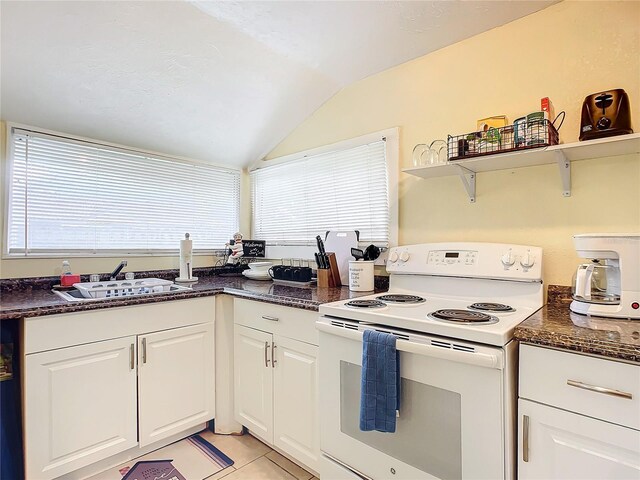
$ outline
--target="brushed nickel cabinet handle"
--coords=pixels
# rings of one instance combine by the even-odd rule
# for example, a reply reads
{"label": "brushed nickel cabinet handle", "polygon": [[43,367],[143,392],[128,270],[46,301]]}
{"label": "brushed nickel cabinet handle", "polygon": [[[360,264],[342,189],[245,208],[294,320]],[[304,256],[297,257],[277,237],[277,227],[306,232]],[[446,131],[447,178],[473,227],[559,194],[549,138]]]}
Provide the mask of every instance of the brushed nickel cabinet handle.
{"label": "brushed nickel cabinet handle", "polygon": [[272,367],[275,368],[275,365],[277,361],[276,358],[275,354],[275,350],[276,346],[274,342],[272,342],[271,352],[272,362]]}
{"label": "brushed nickel cabinet handle", "polygon": [[523,415],[523,436],[522,440],[523,450],[522,455],[523,453],[523,462],[529,462],[529,434],[530,420],[528,415]]}
{"label": "brushed nickel cabinet handle", "polygon": [[132,343],[130,346],[130,370],[134,370],[135,366],[135,345]]}
{"label": "brushed nickel cabinet handle", "polygon": [[146,364],[147,360],[146,340],[146,338],[143,338],[142,341],[142,354],[143,364]]}
{"label": "brushed nickel cabinet handle", "polygon": [[577,381],[573,380],[567,380],[567,385],[574,387],[579,388],[586,390],[627,399],[632,399],[633,395],[630,393],[609,388],[592,385]]}
{"label": "brushed nickel cabinet handle", "polygon": [[264,351],[264,355],[265,367],[268,367],[269,365],[268,352],[269,346],[269,342],[265,341]]}
{"label": "brushed nickel cabinet handle", "polygon": [[262,315],[262,317],[263,319],[276,322],[280,320],[278,319],[280,318],[271,316],[266,315]]}

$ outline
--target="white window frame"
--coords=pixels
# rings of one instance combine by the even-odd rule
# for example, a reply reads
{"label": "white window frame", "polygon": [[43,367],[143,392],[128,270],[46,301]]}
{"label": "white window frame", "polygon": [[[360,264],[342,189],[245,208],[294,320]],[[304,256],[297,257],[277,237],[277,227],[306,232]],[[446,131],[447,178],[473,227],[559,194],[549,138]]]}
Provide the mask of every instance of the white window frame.
{"label": "white window frame", "polygon": [[[253,171],[259,169],[303,159],[307,157],[358,147],[385,139],[385,156],[388,173],[389,217],[389,247],[398,246],[399,208],[398,204],[399,172],[399,127],[394,127],[331,144],[302,151],[268,160],[263,159],[252,166],[248,171]],[[313,253],[317,251],[314,246],[286,246],[274,245],[266,247],[266,257],[272,259],[293,258],[314,259]],[[384,251],[376,262],[377,266],[385,263],[387,255]],[[251,227],[252,237],[254,237],[254,231],[253,218],[251,218]]]}
{"label": "white window frame", "polygon": [[[157,249],[153,251],[137,251],[133,249],[115,249],[107,251],[103,250],[95,253],[82,252],[78,253],[60,253],[56,252],[40,253],[9,253],[9,246],[8,237],[10,221],[10,203],[12,184],[14,129],[25,130],[55,136],[74,141],[119,149],[136,154],[149,155],[183,163],[215,167],[239,173],[240,189],[238,226],[242,226],[242,206],[243,178],[244,174],[242,169],[227,166],[212,162],[197,161],[186,157],[172,156],[151,150],[130,147],[123,145],[31,126],[14,122],[5,122],[5,165],[2,166],[4,175],[2,243],[1,259],[6,260],[48,258],[110,258],[131,257],[161,257],[172,256],[179,253],[179,245],[174,249]],[[192,251],[194,256],[222,256],[226,253],[224,248],[219,249],[197,250]]]}

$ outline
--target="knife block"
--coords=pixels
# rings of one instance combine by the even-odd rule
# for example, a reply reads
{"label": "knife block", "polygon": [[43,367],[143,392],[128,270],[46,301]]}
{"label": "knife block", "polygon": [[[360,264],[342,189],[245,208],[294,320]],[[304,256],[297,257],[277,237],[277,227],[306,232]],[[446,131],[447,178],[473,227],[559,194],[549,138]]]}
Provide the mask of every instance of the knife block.
{"label": "knife block", "polygon": [[317,269],[317,284],[319,288],[326,288],[333,287],[333,278],[331,274],[331,269]]}
{"label": "knife block", "polygon": [[335,253],[327,252],[330,268],[326,269],[317,269],[317,283],[319,288],[341,287],[342,285],[339,272],[336,258]]}

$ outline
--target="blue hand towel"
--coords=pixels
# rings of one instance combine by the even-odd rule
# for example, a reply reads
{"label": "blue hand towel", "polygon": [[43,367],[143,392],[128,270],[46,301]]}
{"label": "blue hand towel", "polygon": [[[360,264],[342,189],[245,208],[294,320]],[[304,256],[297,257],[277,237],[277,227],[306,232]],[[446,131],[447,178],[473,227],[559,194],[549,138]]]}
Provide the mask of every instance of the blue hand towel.
{"label": "blue hand towel", "polygon": [[361,387],[360,430],[365,431],[376,430],[381,432],[392,433],[396,431],[396,413],[400,405],[400,386],[399,353],[396,349],[396,339],[394,335],[372,330],[365,330],[363,337],[363,349]]}

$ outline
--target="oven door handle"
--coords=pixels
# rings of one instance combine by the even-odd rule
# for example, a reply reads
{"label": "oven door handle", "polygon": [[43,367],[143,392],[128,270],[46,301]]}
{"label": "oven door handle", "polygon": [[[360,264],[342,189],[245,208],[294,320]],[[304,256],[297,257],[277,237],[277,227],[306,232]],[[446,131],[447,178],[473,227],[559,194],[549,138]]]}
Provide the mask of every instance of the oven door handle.
{"label": "oven door handle", "polygon": [[[450,348],[436,346],[409,341],[398,338],[396,344],[396,348],[398,351],[463,363],[498,369],[503,368],[502,356],[479,352],[468,352],[457,350]],[[362,342],[363,332],[334,326],[321,322],[316,322],[317,329],[323,332]]]}

